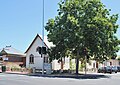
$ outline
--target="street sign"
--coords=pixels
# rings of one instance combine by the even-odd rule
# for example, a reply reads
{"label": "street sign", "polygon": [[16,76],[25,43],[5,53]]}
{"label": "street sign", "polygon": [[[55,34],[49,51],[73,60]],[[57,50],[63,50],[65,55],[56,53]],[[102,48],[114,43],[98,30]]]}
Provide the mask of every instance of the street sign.
{"label": "street sign", "polygon": [[49,63],[44,63],[44,69],[51,69],[51,64]]}
{"label": "street sign", "polygon": [[53,66],[49,63],[44,63],[44,69],[46,69],[46,74],[51,74],[52,73],[51,69],[52,71],[51,67],[52,68],[51,66]]}

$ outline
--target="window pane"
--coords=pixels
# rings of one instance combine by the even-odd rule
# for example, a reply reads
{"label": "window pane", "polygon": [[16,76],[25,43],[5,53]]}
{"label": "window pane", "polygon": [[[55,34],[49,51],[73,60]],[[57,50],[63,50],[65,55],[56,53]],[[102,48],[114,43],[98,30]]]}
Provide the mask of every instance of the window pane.
{"label": "window pane", "polygon": [[34,55],[32,53],[29,58],[29,63],[33,64],[34,62]]}

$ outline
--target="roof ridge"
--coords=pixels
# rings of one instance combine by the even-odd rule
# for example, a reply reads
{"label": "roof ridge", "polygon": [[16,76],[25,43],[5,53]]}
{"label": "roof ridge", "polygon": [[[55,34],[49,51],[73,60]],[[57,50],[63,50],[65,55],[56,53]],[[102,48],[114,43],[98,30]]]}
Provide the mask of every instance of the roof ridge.
{"label": "roof ridge", "polygon": [[35,38],[34,38],[32,42],[29,46],[27,50],[25,52],[26,54],[31,47],[37,38],[38,36],[40,39],[44,44],[47,48],[49,48],[45,42],[43,40],[39,34],[37,34]]}

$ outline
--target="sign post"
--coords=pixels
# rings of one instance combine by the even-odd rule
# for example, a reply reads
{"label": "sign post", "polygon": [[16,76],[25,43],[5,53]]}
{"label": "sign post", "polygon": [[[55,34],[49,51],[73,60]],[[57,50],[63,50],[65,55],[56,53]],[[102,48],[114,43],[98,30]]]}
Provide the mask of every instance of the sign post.
{"label": "sign post", "polygon": [[46,69],[46,74],[51,74],[51,69],[52,67],[50,63],[44,63],[44,69]]}
{"label": "sign post", "polygon": [[[44,0],[43,1],[43,18],[42,23],[43,23],[42,36],[43,41],[42,45],[44,48]],[[44,76],[44,56],[42,51],[41,56],[43,58],[43,62],[42,73]]]}

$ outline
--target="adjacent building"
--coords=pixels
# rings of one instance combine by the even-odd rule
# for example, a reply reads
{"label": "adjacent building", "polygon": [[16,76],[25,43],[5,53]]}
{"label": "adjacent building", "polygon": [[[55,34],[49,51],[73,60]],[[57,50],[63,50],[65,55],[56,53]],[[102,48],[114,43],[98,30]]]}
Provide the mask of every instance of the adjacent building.
{"label": "adjacent building", "polygon": [[23,67],[24,66],[25,68],[26,64],[26,58],[25,54],[16,49],[11,46],[7,46],[1,50],[0,55],[0,65],[5,65],[9,68],[14,67]]}

